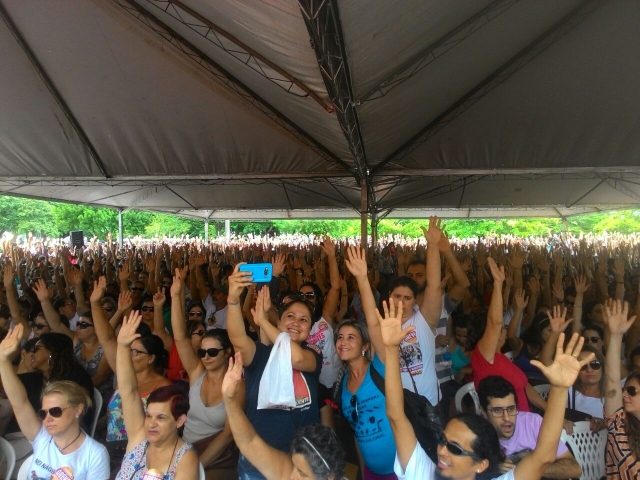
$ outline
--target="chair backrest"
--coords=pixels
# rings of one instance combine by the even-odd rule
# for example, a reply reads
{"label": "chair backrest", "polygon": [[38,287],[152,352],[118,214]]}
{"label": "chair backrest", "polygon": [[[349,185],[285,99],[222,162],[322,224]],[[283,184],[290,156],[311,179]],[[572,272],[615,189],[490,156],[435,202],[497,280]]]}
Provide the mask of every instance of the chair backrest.
{"label": "chair backrest", "polygon": [[205,475],[205,471],[203,466],[199,461],[199,480],[205,480],[206,476]]}
{"label": "chair backrest", "polygon": [[594,434],[590,431],[590,422],[586,421],[574,423],[572,435],[567,435],[564,429],[561,438],[570,448],[576,460],[582,469],[581,480],[598,480],[604,476],[605,472],[605,454],[607,435],[607,430],[603,429]]}
{"label": "chair backrest", "polygon": [[514,361],[513,354],[513,352],[511,351],[504,353],[505,357],[506,357],[512,362]]}
{"label": "chair backrest", "polygon": [[14,449],[10,442],[0,436],[0,451],[2,455],[2,460],[6,468],[0,473],[4,474],[3,478],[7,479],[11,479],[12,474],[15,467],[16,459],[16,454]]}
{"label": "chair backrest", "polygon": [[103,404],[103,399],[100,391],[94,388],[93,397],[93,401],[95,409],[94,417],[92,420],[90,427],[90,431],[89,433],[91,437],[94,437],[95,432],[97,424]]}
{"label": "chair backrest", "polygon": [[28,480],[28,474],[33,458],[33,454],[29,456],[23,461],[23,462],[20,468],[17,476],[17,480]]}
{"label": "chair backrest", "polygon": [[545,401],[548,399],[549,392],[550,388],[550,384],[541,384],[533,387],[540,395]]}
{"label": "chair backrest", "polygon": [[473,382],[469,382],[461,387],[457,392],[455,396],[455,407],[457,412],[462,413],[462,403],[463,397],[469,394],[474,402],[476,414],[480,414],[480,406],[478,397]]}

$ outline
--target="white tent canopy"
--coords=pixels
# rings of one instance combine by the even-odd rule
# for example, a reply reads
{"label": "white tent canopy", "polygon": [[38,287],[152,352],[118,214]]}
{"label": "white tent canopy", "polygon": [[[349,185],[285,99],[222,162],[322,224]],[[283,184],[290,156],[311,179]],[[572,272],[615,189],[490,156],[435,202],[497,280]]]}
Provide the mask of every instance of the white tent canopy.
{"label": "white tent canopy", "polygon": [[445,217],[562,216],[636,206],[640,203],[640,74],[637,52],[640,42],[640,1],[435,0],[57,0],[0,0],[0,47],[3,54],[0,85],[0,193],[113,207],[168,212],[201,219],[291,218],[420,217],[436,212]]}

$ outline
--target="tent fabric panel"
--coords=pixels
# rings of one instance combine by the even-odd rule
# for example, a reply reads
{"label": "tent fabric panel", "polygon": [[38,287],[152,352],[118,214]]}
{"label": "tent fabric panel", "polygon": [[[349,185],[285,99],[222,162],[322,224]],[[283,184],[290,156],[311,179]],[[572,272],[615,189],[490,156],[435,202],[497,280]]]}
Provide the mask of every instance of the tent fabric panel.
{"label": "tent fabric panel", "polygon": [[392,162],[406,168],[528,168],[637,167],[640,154],[640,96],[631,92],[637,91],[637,79],[640,75],[640,63],[629,61],[628,47],[640,43],[640,4],[633,2],[605,2],[602,7],[517,73],[435,134],[403,160]]}
{"label": "tent fabric panel", "polygon": [[[530,43],[574,7],[577,1],[547,3],[519,2],[494,19],[488,27],[479,30],[381,98],[362,103],[358,109],[370,164],[375,165],[391,154],[401,145],[411,138],[438,116]],[[522,91],[526,92],[526,85]]]}
{"label": "tent fabric panel", "polygon": [[[245,85],[273,105],[277,105],[278,110],[329,150],[343,160],[353,164],[347,143],[335,113],[330,114],[310,97],[303,98],[287,92],[216,46],[195,31],[176,19],[176,14],[165,13],[153,5],[158,3],[162,6],[165,2],[138,0],[137,3],[194,45],[233,76],[242,80]],[[318,80],[322,82],[316,60],[310,64],[305,60],[305,64],[311,71],[317,72]],[[298,8],[298,16],[295,22],[301,32],[307,32]],[[309,52],[314,53],[308,46],[308,33],[307,44],[298,53],[297,57],[307,57]],[[201,25],[200,21],[186,14],[185,22],[193,21]],[[266,24],[261,27],[265,28],[274,20],[265,15]],[[256,2],[257,11],[263,11],[265,6]],[[267,50],[264,56],[269,57],[277,52]],[[235,48],[230,41],[222,41],[230,48]],[[266,73],[280,77],[268,68]],[[291,59],[287,62],[288,66],[296,62]],[[239,16],[239,22],[244,22],[245,17]],[[220,1],[220,7],[229,6]],[[279,35],[272,38],[284,38]],[[252,10],[245,5],[245,10]],[[324,97],[328,96],[324,90]]]}

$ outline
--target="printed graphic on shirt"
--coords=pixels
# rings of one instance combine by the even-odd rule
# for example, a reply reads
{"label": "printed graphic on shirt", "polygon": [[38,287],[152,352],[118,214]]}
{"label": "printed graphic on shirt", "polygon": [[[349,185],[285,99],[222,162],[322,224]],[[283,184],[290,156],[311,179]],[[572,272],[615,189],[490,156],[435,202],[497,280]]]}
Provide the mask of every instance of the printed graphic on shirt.
{"label": "printed graphic on shirt", "polygon": [[72,468],[68,466],[60,467],[55,469],[51,466],[45,462],[43,462],[40,458],[36,458],[35,463],[40,468],[45,470],[51,474],[44,477],[38,477],[37,472],[32,469],[28,476],[28,480],[74,480],[74,472]]}
{"label": "printed graphic on shirt", "polygon": [[379,398],[381,394],[377,394],[372,397],[364,399],[360,399],[356,397],[351,397],[357,399],[351,401],[349,405],[345,405],[343,409],[345,416],[351,424],[359,443],[366,443],[374,441],[382,437],[383,435],[382,425],[385,412],[377,406],[375,400]]}
{"label": "printed graphic on shirt", "polygon": [[323,355],[323,365],[329,365],[330,363],[329,359],[324,357],[323,352],[328,341],[325,332],[325,330],[329,327],[323,322],[319,327],[318,331],[308,336],[306,341],[308,346],[314,349],[319,354]]}
{"label": "printed graphic on shirt", "polygon": [[311,404],[312,401],[309,387],[305,378],[299,370],[293,369],[293,375],[294,393],[296,404],[295,408],[300,409],[308,408]]}
{"label": "printed graphic on shirt", "polygon": [[415,331],[413,331],[405,338],[401,344],[401,351],[400,362],[401,372],[408,372],[413,376],[420,375],[423,370],[423,358],[421,348]]}

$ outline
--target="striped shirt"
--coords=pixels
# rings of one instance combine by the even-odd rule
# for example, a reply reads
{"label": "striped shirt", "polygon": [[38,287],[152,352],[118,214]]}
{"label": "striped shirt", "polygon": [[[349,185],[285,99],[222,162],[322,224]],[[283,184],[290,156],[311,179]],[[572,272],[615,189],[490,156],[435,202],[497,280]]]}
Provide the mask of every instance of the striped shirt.
{"label": "striped shirt", "polygon": [[636,456],[631,452],[628,437],[625,428],[625,413],[622,407],[610,417],[605,414],[604,418],[606,422],[608,431],[605,457],[606,479],[637,479],[640,475],[640,462]]}

